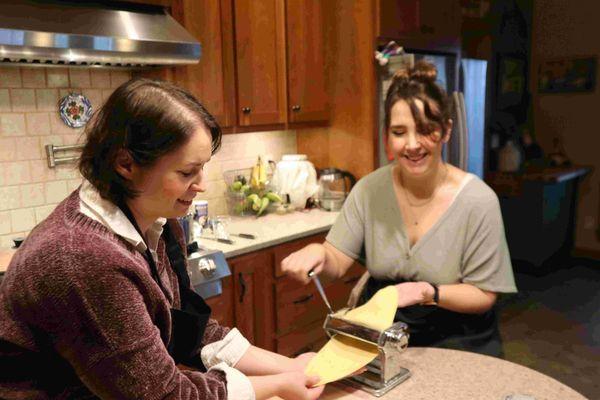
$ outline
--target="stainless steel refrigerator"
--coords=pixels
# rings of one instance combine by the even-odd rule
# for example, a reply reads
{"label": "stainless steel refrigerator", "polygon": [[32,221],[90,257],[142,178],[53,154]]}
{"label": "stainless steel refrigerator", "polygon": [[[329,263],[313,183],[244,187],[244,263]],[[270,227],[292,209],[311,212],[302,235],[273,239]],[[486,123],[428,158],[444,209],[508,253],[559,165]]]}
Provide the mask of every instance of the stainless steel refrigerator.
{"label": "stainless steel refrigerator", "polygon": [[391,83],[391,78],[397,69],[407,65],[411,66],[419,60],[425,60],[431,62],[438,68],[438,83],[445,88],[452,100],[454,105],[453,128],[452,137],[444,149],[443,154],[446,161],[464,170],[483,178],[485,162],[484,155],[484,139],[486,108],[487,60],[461,59],[458,65],[456,55],[446,54],[427,54],[414,52],[391,57],[387,67],[379,73],[378,97],[379,101],[379,121],[378,134],[379,166],[383,166],[390,162],[385,150],[384,131],[384,107],[385,95]]}

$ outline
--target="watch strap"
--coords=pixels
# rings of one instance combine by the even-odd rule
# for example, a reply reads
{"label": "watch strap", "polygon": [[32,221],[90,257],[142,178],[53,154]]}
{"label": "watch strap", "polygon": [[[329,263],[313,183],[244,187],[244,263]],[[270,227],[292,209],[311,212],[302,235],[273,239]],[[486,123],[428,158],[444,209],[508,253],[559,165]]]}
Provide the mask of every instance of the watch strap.
{"label": "watch strap", "polygon": [[432,283],[429,284],[434,288],[433,303],[435,303],[437,305],[439,302],[439,288],[436,284]]}

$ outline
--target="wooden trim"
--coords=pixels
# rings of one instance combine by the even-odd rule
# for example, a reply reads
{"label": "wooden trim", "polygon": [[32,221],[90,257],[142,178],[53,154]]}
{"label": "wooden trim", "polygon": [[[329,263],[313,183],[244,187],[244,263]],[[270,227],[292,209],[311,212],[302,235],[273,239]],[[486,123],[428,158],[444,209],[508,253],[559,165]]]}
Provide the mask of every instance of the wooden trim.
{"label": "wooden trim", "polygon": [[245,126],[243,125],[232,127],[232,131],[229,133],[242,133],[257,132],[270,131],[285,130],[287,126],[283,123],[278,124],[273,124],[257,125],[257,124]]}
{"label": "wooden trim", "polygon": [[600,249],[578,248],[574,248],[571,253],[572,256],[575,257],[587,258],[595,260],[600,260]]}
{"label": "wooden trim", "polygon": [[143,5],[159,6],[164,7],[171,7],[173,3],[178,0],[120,0],[121,2],[138,4]]}
{"label": "wooden trim", "polygon": [[276,76],[278,81],[278,102],[280,117],[280,121],[288,121],[287,72],[286,33],[286,5],[287,1],[275,1],[275,10],[276,16],[275,20],[276,28],[276,60],[277,72]]}
{"label": "wooden trim", "polygon": [[235,26],[233,20],[233,5],[232,0],[222,0],[220,3],[222,46],[223,80],[223,91],[225,104],[224,107],[224,117],[226,126],[231,127],[238,123],[237,118],[237,73],[235,59],[235,47],[234,43],[235,31]]}
{"label": "wooden trim", "polygon": [[325,127],[330,127],[330,123],[329,119],[323,119],[325,120],[320,120],[301,122],[291,122],[286,125],[286,129],[302,129],[306,128]]}

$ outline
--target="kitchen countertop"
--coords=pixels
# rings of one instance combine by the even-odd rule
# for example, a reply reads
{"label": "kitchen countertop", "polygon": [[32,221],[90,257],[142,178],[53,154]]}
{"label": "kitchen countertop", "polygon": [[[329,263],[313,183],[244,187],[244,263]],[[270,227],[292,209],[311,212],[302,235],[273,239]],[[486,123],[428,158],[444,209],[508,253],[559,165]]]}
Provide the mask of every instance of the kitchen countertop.
{"label": "kitchen countertop", "polygon": [[[472,399],[505,400],[506,396],[518,394],[531,396],[531,400],[585,400],[586,398],[571,388],[548,376],[526,367],[501,359],[470,352],[445,349],[408,347],[401,355],[402,366],[411,370],[411,377],[386,394],[380,399],[409,399],[413,400],[448,399]],[[320,400],[372,400],[376,398],[366,392],[348,387],[338,382],[327,386]]]}
{"label": "kitchen countertop", "polygon": [[318,209],[312,209],[282,215],[274,214],[268,214],[257,218],[253,216],[245,217],[231,217],[231,221],[227,226],[227,232],[232,233],[247,233],[256,235],[256,239],[247,239],[234,236],[229,237],[234,241],[232,245],[204,239],[197,239],[199,246],[223,251],[226,259],[247,253],[315,234],[328,231],[335,221],[340,212],[329,212]]}
{"label": "kitchen countertop", "polygon": [[[304,211],[298,211],[284,215],[270,214],[259,217],[232,217],[227,229],[232,233],[247,233],[254,234],[257,238],[252,240],[232,236],[231,238],[235,243],[231,245],[210,240],[198,239],[198,244],[204,247],[223,251],[226,258],[229,258],[315,234],[328,231],[340,212],[329,212],[317,209]],[[13,255],[16,250],[11,248],[1,248],[0,253],[0,274],[5,271]]]}

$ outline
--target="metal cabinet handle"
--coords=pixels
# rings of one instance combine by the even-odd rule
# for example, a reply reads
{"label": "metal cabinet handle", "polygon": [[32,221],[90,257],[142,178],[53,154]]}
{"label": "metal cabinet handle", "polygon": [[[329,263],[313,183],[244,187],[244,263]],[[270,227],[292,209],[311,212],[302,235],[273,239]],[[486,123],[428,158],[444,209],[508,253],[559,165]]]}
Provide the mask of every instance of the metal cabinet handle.
{"label": "metal cabinet handle", "polygon": [[242,273],[240,273],[239,272],[238,277],[240,283],[241,291],[239,301],[241,303],[243,303],[243,301],[245,294],[246,290],[246,286],[244,278]]}
{"label": "metal cabinet handle", "polygon": [[306,302],[313,298],[313,294],[310,294],[292,302],[295,304],[301,304]]}
{"label": "metal cabinet handle", "polygon": [[245,114],[249,114],[251,112],[251,108],[249,107],[244,107],[243,106],[242,111]]}
{"label": "metal cabinet handle", "polygon": [[299,105],[296,105],[292,106],[292,111],[297,112],[299,112],[301,110],[301,106]]}

